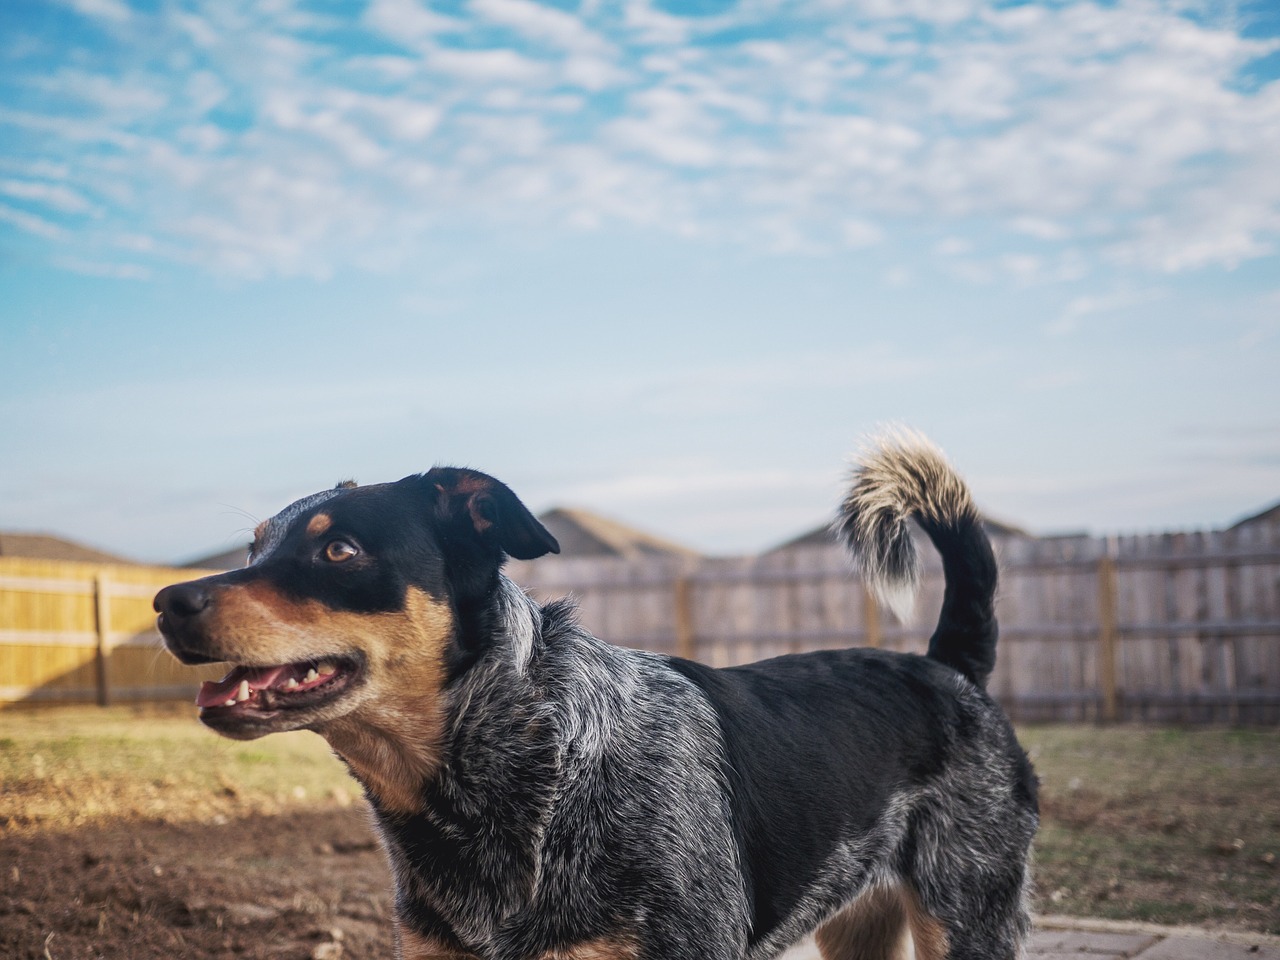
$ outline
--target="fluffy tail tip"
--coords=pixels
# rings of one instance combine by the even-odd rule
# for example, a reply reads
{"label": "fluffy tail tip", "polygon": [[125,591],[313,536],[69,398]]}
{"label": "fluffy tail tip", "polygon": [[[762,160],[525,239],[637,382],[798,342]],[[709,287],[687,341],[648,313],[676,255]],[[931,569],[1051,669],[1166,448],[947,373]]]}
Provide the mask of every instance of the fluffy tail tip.
{"label": "fluffy tail tip", "polygon": [[968,491],[940,449],[921,433],[904,427],[892,427],[871,436],[854,460],[849,490],[832,525],[836,535],[847,547],[874,596],[902,622],[909,622],[920,580],[920,558],[909,526],[913,516],[924,525],[953,523],[964,515],[977,515]]}

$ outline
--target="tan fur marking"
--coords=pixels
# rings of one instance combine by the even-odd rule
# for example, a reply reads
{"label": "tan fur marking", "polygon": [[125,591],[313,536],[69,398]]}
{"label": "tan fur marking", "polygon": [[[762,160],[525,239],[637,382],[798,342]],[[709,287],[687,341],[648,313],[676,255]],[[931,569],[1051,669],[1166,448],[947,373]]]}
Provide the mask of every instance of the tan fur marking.
{"label": "tan fur marking", "polygon": [[413,813],[421,810],[421,787],[439,763],[445,724],[444,706],[441,692],[445,677],[444,650],[453,632],[454,622],[448,605],[412,587],[406,595],[405,616],[413,626],[412,638],[382,634],[361,636],[359,644],[370,664],[363,702],[347,715],[317,728],[388,812]]}
{"label": "tan fur marking", "polygon": [[907,888],[902,891],[902,900],[905,907],[914,945],[916,960],[945,960],[949,951],[947,934],[944,924],[925,910],[914,890]]}
{"label": "tan fur marking", "polygon": [[254,539],[258,541],[263,539],[268,528],[268,521],[262,521],[255,526],[254,533]]}
{"label": "tan fur marking", "polygon": [[332,715],[317,717],[312,727],[323,736],[388,812],[411,813],[420,810],[419,788],[438,763],[444,728],[444,713],[441,692],[444,680],[444,651],[455,631],[450,606],[417,589],[409,588],[403,611],[362,615],[332,610],[315,601],[293,602],[259,581],[220,592],[207,628],[215,639],[210,654],[238,663],[265,665],[320,659],[360,651],[366,663],[365,682],[336,703]]}
{"label": "tan fur marking", "polygon": [[313,538],[320,536],[332,527],[333,521],[331,516],[326,513],[317,513],[308,523],[306,529],[306,533]]}
{"label": "tan fur marking", "polygon": [[428,939],[397,922],[396,926],[397,952],[397,960],[477,960],[473,955],[456,952],[434,940]]}
{"label": "tan fur marking", "polygon": [[877,886],[866,891],[840,913],[817,930],[816,939],[823,960],[910,960],[909,943],[906,936],[908,925],[907,911],[897,888]]}
{"label": "tan fur marking", "polygon": [[844,910],[817,930],[816,939],[823,960],[913,960],[946,960],[948,949],[946,932],[941,922],[925,911],[913,889],[903,886],[876,886],[865,892]]}
{"label": "tan fur marking", "polygon": [[[637,946],[632,941],[616,941],[599,939],[542,954],[536,960],[635,960],[638,954]],[[476,960],[472,954],[456,952],[434,940],[425,937],[397,923],[397,960]]]}
{"label": "tan fur marking", "polygon": [[638,954],[638,947],[629,940],[619,941],[599,939],[542,954],[537,960],[635,960]]}

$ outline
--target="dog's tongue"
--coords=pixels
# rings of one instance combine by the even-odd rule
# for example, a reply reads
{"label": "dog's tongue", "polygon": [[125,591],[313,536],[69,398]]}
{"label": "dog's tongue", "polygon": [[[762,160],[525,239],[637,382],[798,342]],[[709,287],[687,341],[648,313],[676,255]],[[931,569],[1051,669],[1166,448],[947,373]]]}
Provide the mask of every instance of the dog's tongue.
{"label": "dog's tongue", "polygon": [[201,707],[223,706],[236,695],[242,681],[247,680],[251,691],[269,688],[289,669],[289,665],[279,665],[261,668],[235,667],[220,681],[203,681],[195,703]]}

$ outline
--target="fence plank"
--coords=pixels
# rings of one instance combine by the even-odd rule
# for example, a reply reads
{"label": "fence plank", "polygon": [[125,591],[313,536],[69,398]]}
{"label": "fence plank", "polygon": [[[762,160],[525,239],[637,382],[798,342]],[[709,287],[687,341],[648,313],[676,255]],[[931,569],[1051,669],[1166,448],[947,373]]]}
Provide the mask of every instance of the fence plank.
{"label": "fence plank", "polygon": [[1117,601],[1116,570],[1113,558],[1108,554],[1099,559],[1097,567],[1098,614],[1099,620],[1097,677],[1101,689],[1102,707],[1102,719],[1108,722],[1115,722],[1119,717],[1117,678]]}
{"label": "fence plank", "polygon": [[110,692],[109,661],[111,653],[110,640],[110,618],[109,583],[106,573],[99,572],[94,579],[96,654],[97,701],[100,706],[109,706],[111,699]]}

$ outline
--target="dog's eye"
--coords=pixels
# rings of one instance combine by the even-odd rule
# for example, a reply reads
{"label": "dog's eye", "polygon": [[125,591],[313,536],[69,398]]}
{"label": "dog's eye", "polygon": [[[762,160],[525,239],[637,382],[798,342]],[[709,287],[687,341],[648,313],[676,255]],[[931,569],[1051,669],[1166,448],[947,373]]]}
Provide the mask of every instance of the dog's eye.
{"label": "dog's eye", "polygon": [[327,560],[334,563],[340,563],[355,557],[359,552],[358,548],[347,540],[335,540],[328,543],[324,550],[324,555]]}

